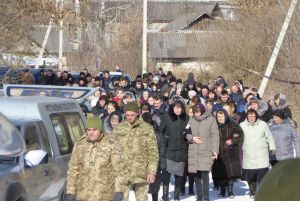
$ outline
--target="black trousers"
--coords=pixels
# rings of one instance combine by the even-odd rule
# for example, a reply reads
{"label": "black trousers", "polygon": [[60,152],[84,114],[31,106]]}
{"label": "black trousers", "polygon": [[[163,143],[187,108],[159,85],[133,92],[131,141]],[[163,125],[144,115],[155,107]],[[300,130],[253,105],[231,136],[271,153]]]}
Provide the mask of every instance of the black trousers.
{"label": "black trousers", "polygon": [[185,192],[185,185],[188,177],[189,185],[189,190],[193,190],[194,188],[194,173],[188,173],[188,164],[187,161],[185,166],[183,178],[181,190],[183,192]]}
{"label": "black trousers", "polygon": [[268,171],[269,168],[263,168],[259,169],[246,169],[242,170],[245,171],[245,178],[249,186],[250,194],[254,195],[256,192],[258,186],[262,180],[265,175]]}
{"label": "black trousers", "polygon": [[201,200],[208,201],[209,199],[209,172],[207,171],[197,171],[194,177],[196,188],[197,200]]}
{"label": "black trousers", "polygon": [[153,194],[157,194],[159,192],[163,177],[162,172],[159,166],[156,173],[156,175],[155,182],[149,185],[149,189],[148,193]]}

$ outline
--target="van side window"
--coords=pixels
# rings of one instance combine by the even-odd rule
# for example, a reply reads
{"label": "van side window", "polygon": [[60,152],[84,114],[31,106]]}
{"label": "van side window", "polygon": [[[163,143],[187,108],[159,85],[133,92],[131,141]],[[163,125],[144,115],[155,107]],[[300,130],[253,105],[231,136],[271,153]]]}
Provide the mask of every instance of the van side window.
{"label": "van side window", "polygon": [[48,134],[44,125],[42,122],[37,122],[41,131],[44,143],[45,149],[45,151],[47,151],[49,159],[52,155],[52,151],[50,146],[49,137],[48,139]]}
{"label": "van side window", "polygon": [[79,113],[61,113],[57,114],[54,114],[50,115],[51,120],[55,131],[57,140],[59,147],[60,152],[62,155],[66,154],[70,154],[72,151],[75,141],[79,140],[80,138],[84,133],[84,128],[83,123],[81,117]]}
{"label": "van side window", "polygon": [[26,148],[26,152],[30,152],[29,151],[41,149],[40,143],[39,140],[37,131],[35,126],[30,126],[25,129],[25,138]]}
{"label": "van side window", "polygon": [[81,137],[85,132],[84,124],[83,123],[79,115],[75,115],[73,114],[71,115],[66,115],[65,117],[67,124],[69,132],[70,132],[72,141],[75,142],[81,138]]}

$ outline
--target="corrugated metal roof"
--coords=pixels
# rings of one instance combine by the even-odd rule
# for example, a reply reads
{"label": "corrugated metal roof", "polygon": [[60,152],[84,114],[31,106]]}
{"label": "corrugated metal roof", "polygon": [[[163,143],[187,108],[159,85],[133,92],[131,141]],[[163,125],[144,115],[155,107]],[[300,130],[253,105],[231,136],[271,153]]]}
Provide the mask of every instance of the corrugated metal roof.
{"label": "corrugated metal roof", "polygon": [[169,1],[171,2],[149,2],[148,5],[148,20],[150,23],[153,22],[160,22],[158,21],[166,22],[170,22],[177,19],[178,17],[183,15],[184,14],[199,13],[197,14],[201,15],[201,13],[205,13],[210,14],[213,10],[216,4],[216,2],[189,2],[185,1],[179,2],[173,2]]}
{"label": "corrugated metal roof", "polygon": [[220,36],[218,32],[161,32],[157,33],[148,33],[149,56],[152,58],[161,59],[175,59],[196,58],[212,58],[214,51],[218,46],[216,43],[215,37],[219,37]]}
{"label": "corrugated metal roof", "polygon": [[[201,11],[210,11],[212,6],[213,6],[217,3],[214,1],[201,2],[193,1],[171,1],[173,0],[165,1],[154,1],[148,0],[148,23],[163,22],[170,22],[176,19],[180,15],[184,13],[201,13]],[[142,9],[143,0],[136,1],[130,0],[105,0],[105,9],[110,9],[112,14],[118,9],[111,9],[126,6],[128,6],[129,10],[131,5],[141,4],[140,5]],[[96,0],[89,2],[89,12],[85,14],[90,18],[94,19],[101,9],[101,1],[94,1]],[[68,1],[66,6],[70,9],[74,6]],[[69,1],[71,0],[66,0]]]}

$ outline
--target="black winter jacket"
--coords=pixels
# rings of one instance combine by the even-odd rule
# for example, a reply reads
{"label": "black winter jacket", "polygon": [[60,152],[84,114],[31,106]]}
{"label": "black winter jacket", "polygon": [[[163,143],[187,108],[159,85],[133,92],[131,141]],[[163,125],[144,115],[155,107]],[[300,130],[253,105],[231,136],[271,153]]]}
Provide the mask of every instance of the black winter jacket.
{"label": "black winter jacket", "polygon": [[185,112],[181,115],[180,116],[176,116],[173,111],[173,107],[170,107],[169,112],[165,114],[164,115],[159,128],[164,137],[166,146],[166,158],[177,162],[186,162],[188,158],[188,144],[183,134],[184,131],[188,121],[188,117],[185,113]]}

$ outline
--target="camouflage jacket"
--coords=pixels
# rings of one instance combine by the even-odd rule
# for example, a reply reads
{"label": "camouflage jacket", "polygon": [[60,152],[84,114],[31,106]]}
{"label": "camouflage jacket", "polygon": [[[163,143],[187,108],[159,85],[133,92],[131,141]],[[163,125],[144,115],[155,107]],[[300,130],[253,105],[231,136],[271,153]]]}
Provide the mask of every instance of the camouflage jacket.
{"label": "camouflage jacket", "polygon": [[159,156],[158,155],[158,150],[155,133],[151,125],[145,122],[141,119],[138,119],[135,123],[131,124],[127,121],[125,121],[117,125],[114,129],[113,134],[121,146],[123,152],[123,156],[125,163],[127,175],[126,178],[128,183],[143,183],[147,182],[147,174],[151,173],[155,175],[157,170]]}
{"label": "camouflage jacket", "polygon": [[77,200],[88,201],[95,201],[112,200],[114,192],[124,192],[125,178],[123,173],[124,169],[124,164],[121,155],[121,149],[117,142],[110,136],[102,135],[99,141],[92,143],[93,142],[88,142],[86,136],[83,137],[75,144],[69,164],[69,168],[67,174],[67,187],[66,194],[76,194]]}

